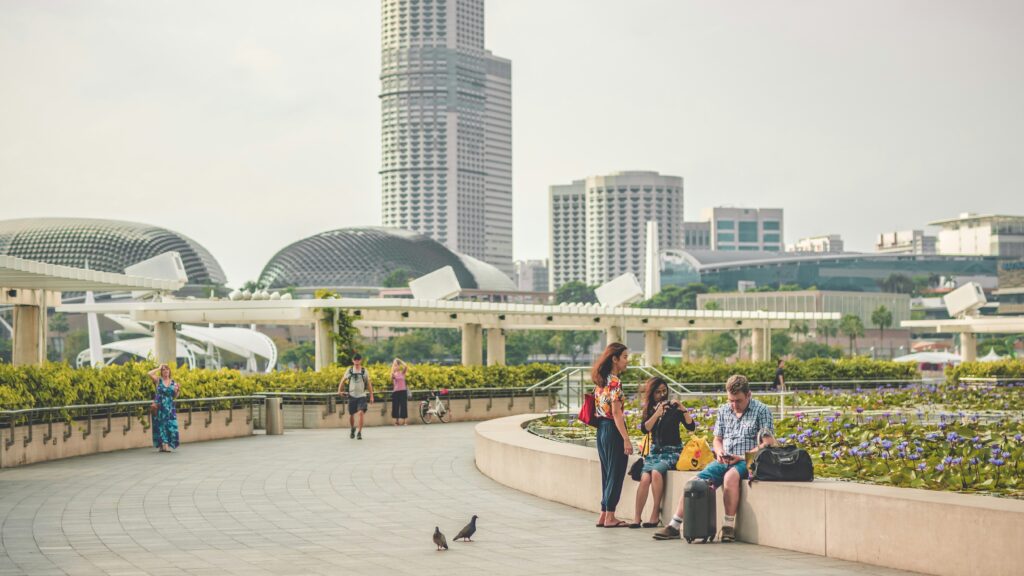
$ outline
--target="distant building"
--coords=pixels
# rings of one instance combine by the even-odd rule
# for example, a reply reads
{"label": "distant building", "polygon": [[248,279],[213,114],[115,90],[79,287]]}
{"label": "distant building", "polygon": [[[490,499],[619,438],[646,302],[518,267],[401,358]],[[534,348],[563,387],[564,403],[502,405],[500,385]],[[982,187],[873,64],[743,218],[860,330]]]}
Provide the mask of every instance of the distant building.
{"label": "distant building", "polygon": [[548,264],[546,260],[517,260],[515,263],[515,280],[520,291],[529,292],[547,292],[549,288],[549,281]]}
{"label": "distant building", "polygon": [[875,251],[879,253],[892,254],[917,254],[924,255],[936,253],[936,237],[926,235],[922,230],[905,230],[879,234],[876,239]]}
{"label": "distant building", "polygon": [[792,246],[790,251],[797,252],[826,253],[840,253],[844,252],[844,244],[840,235],[836,234],[804,238],[799,240]]}
{"label": "distant building", "polygon": [[683,226],[684,248],[688,249],[703,250],[711,250],[711,224],[707,221],[686,221]]}
{"label": "distant building", "polygon": [[971,213],[963,213],[958,218],[933,222],[929,225],[941,227],[938,237],[938,253],[950,255],[964,255],[997,256],[1003,258],[1024,258],[1024,216],[994,215],[978,215]]}
{"label": "distant building", "polygon": [[592,176],[568,185],[550,187],[550,290],[554,290],[568,281],[579,280],[591,285],[603,283],[624,273],[634,273],[642,285],[645,279],[646,222],[657,221],[659,247],[681,249],[683,245],[683,178],[676,176],[666,176],[650,171],[626,171],[603,176]]}
{"label": "distant building", "polygon": [[803,290],[797,291],[710,293],[697,295],[697,309],[705,309],[707,303],[714,302],[720,310],[783,312],[833,312],[845,315],[850,314],[860,317],[866,329],[872,329],[871,314],[880,306],[884,306],[893,314],[893,324],[890,328],[898,329],[901,321],[910,320],[910,296],[906,294],[834,291]]}
{"label": "distant building", "polygon": [[711,249],[717,251],[765,251],[780,252],[784,251],[784,233],[783,210],[771,208],[750,208],[716,207],[704,211],[704,219],[710,223],[710,233]]}
{"label": "distant building", "polygon": [[382,152],[382,224],[424,234],[457,252],[491,263],[508,275],[512,275],[511,63],[485,50],[484,0],[437,2],[382,0],[380,88]]}

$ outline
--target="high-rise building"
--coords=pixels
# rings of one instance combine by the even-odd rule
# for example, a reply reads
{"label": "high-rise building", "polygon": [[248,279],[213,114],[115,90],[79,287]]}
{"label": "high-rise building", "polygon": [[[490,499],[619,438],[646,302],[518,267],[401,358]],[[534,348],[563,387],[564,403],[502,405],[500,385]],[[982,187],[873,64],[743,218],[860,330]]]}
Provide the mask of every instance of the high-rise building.
{"label": "high-rise building", "polygon": [[513,274],[511,211],[511,62],[491,55],[484,47],[484,0],[382,0],[381,104],[382,108],[382,212],[384,225],[423,233],[451,249],[491,263],[509,275]]}
{"label": "high-rise building", "polygon": [[710,237],[712,250],[727,251],[784,251],[784,242],[783,210],[771,208],[750,208],[716,207],[704,211],[704,219],[710,222],[711,230]]}
{"label": "high-rise building", "polygon": [[936,253],[936,237],[925,235],[922,230],[904,230],[879,234],[876,238],[875,251],[879,253],[896,254],[913,254],[924,255]]}
{"label": "high-rise building", "polygon": [[624,273],[634,273],[642,284],[645,280],[646,222],[658,222],[658,238],[661,249],[683,248],[683,178],[675,176],[662,176],[656,172],[640,171],[626,171],[603,176],[592,176],[568,185],[550,187],[551,210],[550,239],[550,274],[552,291],[568,281],[579,280],[591,285],[601,284]]}
{"label": "high-rise building", "polygon": [[941,227],[938,237],[938,253],[948,255],[969,255],[996,256],[1006,258],[1024,258],[1024,216],[992,215],[979,215],[971,213],[963,213],[958,218],[933,222],[929,225]]}
{"label": "high-rise building", "polygon": [[531,292],[547,292],[549,289],[549,282],[548,265],[546,260],[517,260],[515,263],[515,279],[517,286],[520,291]]}
{"label": "high-rise building", "polygon": [[834,253],[840,253],[844,252],[844,244],[840,235],[836,234],[818,236],[799,239],[795,244],[790,247],[790,251],[795,252]]}

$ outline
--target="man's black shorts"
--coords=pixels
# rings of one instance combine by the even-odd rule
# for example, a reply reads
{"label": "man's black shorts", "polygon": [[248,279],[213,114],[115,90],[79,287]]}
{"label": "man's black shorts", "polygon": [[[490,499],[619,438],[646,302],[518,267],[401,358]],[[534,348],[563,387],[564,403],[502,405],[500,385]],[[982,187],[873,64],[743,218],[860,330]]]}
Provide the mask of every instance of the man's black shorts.
{"label": "man's black shorts", "polygon": [[353,414],[359,411],[366,412],[368,409],[368,398],[364,396],[365,397],[355,398],[350,397],[348,401],[348,408],[349,412]]}

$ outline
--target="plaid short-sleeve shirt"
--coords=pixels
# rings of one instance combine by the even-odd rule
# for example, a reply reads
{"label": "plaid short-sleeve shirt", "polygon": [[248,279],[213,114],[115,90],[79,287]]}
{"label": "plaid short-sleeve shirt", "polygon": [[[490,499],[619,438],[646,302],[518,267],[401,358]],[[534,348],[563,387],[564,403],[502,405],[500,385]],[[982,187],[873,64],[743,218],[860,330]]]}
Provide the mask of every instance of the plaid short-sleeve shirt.
{"label": "plaid short-sleeve shirt", "polygon": [[759,438],[766,433],[774,436],[773,416],[767,405],[755,399],[751,399],[746,410],[741,416],[737,417],[727,402],[718,408],[718,415],[714,428],[714,436],[722,438],[725,451],[729,454],[740,456],[758,446]]}

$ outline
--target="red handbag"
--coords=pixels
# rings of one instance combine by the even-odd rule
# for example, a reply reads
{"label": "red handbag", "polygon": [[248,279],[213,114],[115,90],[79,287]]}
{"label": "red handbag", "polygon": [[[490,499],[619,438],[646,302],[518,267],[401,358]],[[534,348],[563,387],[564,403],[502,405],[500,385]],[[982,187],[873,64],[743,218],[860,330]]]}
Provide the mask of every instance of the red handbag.
{"label": "red handbag", "polygon": [[593,393],[585,393],[583,399],[583,403],[578,416],[578,420],[590,426],[597,427],[597,418],[595,414],[595,397]]}

